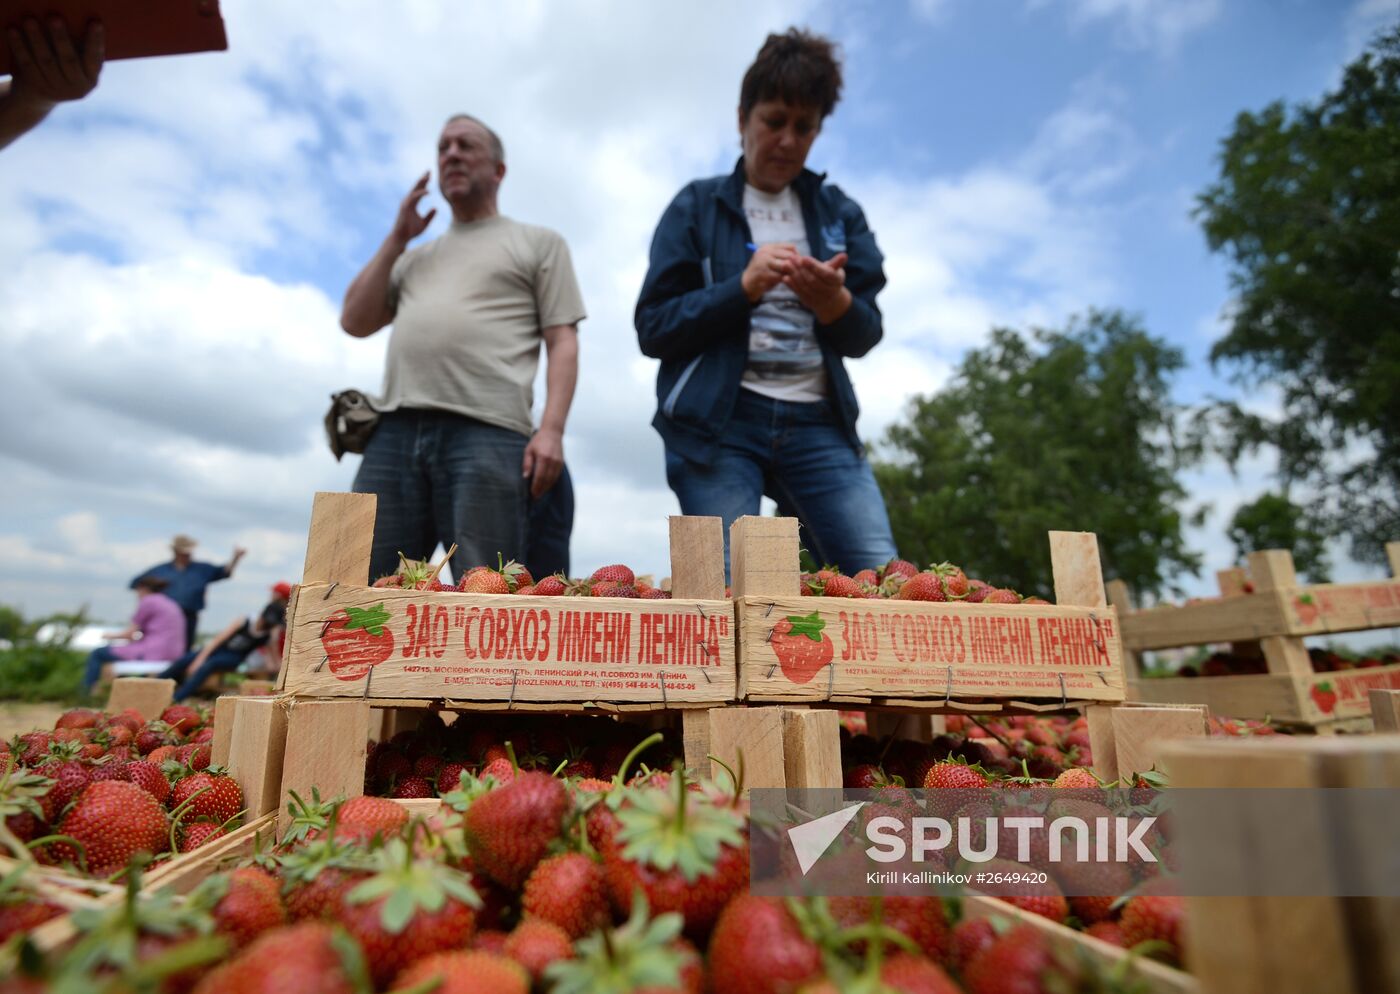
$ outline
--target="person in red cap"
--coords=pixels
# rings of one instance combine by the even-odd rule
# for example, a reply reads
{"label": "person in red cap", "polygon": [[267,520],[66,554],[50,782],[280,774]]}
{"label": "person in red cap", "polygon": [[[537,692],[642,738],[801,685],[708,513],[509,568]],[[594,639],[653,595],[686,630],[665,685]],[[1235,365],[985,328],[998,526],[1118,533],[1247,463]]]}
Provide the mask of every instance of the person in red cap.
{"label": "person in red cap", "polygon": [[198,649],[189,651],[160,673],[160,677],[182,681],[174,694],[174,701],[182,701],[196,693],[212,674],[236,670],[254,650],[269,644],[276,635],[279,639],[285,628],[285,617],[292,586],[284,581],[271,586],[272,598],[256,618],[242,617],[235,619],[221,632]]}

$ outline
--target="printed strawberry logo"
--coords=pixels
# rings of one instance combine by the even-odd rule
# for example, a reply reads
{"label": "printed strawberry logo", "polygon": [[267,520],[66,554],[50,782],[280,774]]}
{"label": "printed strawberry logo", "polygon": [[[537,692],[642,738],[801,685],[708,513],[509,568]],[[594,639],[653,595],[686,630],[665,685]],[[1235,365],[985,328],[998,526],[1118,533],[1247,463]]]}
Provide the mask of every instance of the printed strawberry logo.
{"label": "printed strawberry logo", "polygon": [[385,627],[390,617],[382,602],[371,608],[350,607],[336,611],[327,621],[322,631],[321,642],[327,656],[331,673],[338,679],[348,681],[364,678],[373,666],[380,664],[389,658],[394,648],[393,634]]}
{"label": "printed strawberry logo", "polygon": [[823,632],[825,623],[818,612],[803,616],[790,616],[780,621],[774,626],[771,644],[783,673],[791,682],[800,684],[810,682],[820,670],[832,661],[834,654],[834,643]]}
{"label": "printed strawberry logo", "polygon": [[1319,610],[1311,595],[1305,594],[1294,599],[1294,609],[1301,623],[1305,625],[1312,625],[1319,618]]}
{"label": "printed strawberry logo", "polygon": [[1334,712],[1337,700],[1337,694],[1333,689],[1331,683],[1325,681],[1311,686],[1310,695],[1317,706],[1324,714],[1330,714]]}

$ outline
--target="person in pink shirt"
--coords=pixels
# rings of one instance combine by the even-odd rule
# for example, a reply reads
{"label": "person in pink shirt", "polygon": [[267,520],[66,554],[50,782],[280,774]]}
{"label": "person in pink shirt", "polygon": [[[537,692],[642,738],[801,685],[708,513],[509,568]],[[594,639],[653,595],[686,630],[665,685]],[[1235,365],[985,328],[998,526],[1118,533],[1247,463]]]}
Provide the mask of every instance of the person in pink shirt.
{"label": "person in pink shirt", "polygon": [[131,640],[124,644],[103,646],[94,650],[87,659],[83,687],[84,693],[90,695],[101,676],[103,666],[110,662],[140,660],[166,663],[181,655],[184,649],[185,629],[185,615],[179,605],[161,592],[166,585],[165,581],[151,576],[143,576],[134,585],[138,599],[137,608],[128,627],[120,632],[104,633],[106,638]]}

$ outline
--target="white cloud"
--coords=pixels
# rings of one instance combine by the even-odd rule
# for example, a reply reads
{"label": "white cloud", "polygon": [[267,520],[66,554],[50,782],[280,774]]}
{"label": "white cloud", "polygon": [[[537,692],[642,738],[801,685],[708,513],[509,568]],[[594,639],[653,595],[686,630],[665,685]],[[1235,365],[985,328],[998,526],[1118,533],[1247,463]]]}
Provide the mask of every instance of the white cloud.
{"label": "white cloud", "polygon": [[[1165,55],[1173,55],[1187,36],[1212,24],[1224,9],[1221,0],[1067,0],[1071,21],[1076,26],[1108,21],[1113,27],[1116,40],[1125,47],[1151,49]],[[1034,2],[1033,7],[1045,6],[1043,2]]]}

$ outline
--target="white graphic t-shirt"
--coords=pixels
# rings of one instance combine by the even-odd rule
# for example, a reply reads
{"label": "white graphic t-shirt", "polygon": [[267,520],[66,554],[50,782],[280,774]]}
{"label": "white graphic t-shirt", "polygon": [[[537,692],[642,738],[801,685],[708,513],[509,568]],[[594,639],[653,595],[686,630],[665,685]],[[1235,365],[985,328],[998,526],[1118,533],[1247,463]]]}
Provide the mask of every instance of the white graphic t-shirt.
{"label": "white graphic t-shirt", "polygon": [[[769,397],[790,402],[815,402],[826,398],[827,384],[820,347],[814,333],[814,315],[804,307],[792,289],[780,283],[764,294],[752,313],[747,365],[742,378],[742,386]],[[798,198],[791,186],[774,195],[745,184],[743,206],[755,246],[784,241],[795,245],[799,254],[807,255],[810,251]]]}

